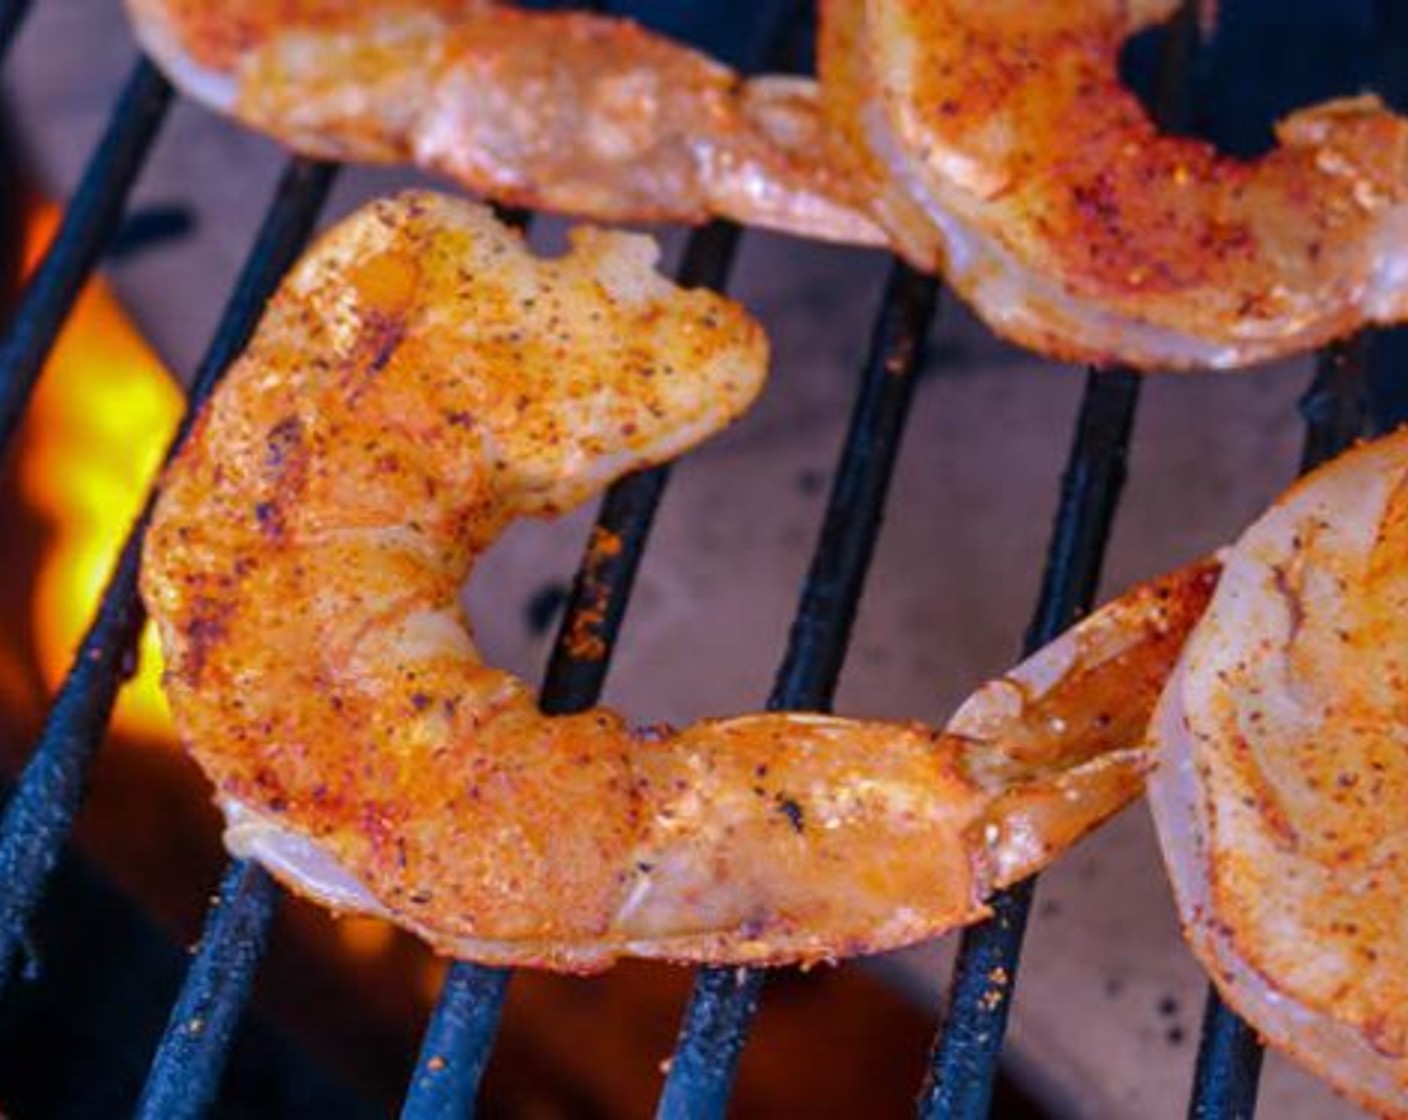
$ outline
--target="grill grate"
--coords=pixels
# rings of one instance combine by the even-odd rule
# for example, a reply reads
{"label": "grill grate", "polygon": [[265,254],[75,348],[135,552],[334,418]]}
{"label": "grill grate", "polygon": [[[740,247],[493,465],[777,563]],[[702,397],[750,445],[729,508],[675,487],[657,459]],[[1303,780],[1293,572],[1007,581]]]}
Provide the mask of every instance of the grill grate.
{"label": "grill grate", "polygon": [[[0,993],[14,969],[27,922],[50,875],[81,799],[83,778],[108,720],[141,626],[142,610],[135,597],[139,548],[135,535],[122,552],[111,586],[52,707],[30,761],[0,820],[0,875],[7,887],[0,899]],[[53,243],[23,292],[0,346],[0,454],[9,447],[41,366],[82,286],[120,220],[124,202],[170,102],[170,87],[151,64],[139,61],[124,88],[110,122],[83,175]]]}
{"label": "grill grate", "polygon": [[[880,523],[925,338],[940,288],[896,264],[888,280],[823,524],[769,708],[827,708],[834,690]],[[135,584],[145,513],[124,547],[100,606],[0,824],[0,996],[24,949],[25,932],[80,804],[83,780],[131,662],[143,615]],[[11,442],[39,369],[83,282],[108,242],[172,97],[167,83],[149,63],[137,63],[63,219],[59,235],[26,289],[0,343],[0,448]],[[139,1107],[140,1116],[198,1117],[214,1102],[224,1061],[250,991],[278,895],[272,880],[252,863],[231,864],[153,1064]],[[1053,637],[1090,608],[1123,481],[1141,380],[1125,371],[1091,371],[1080,408],[1028,650]],[[964,935],[949,1006],[919,1104],[926,1117],[979,1117],[988,1110],[1033,887],[1028,881],[998,898],[994,919]],[[492,1047],[510,973],[461,963],[451,969],[411,1080],[403,1115],[421,1119],[469,1115]],[[249,337],[263,305],[311,233],[336,171],[332,166],[294,159],[286,169],[194,383],[178,446],[196,410]],[[748,1028],[762,991],[762,972],[703,968],[699,973],[658,1110],[663,1117],[709,1117],[723,1114]],[[588,548],[563,625],[565,635],[590,605],[609,656],[670,470],[663,467],[622,480],[605,496],[597,526],[622,538],[621,552],[608,556]],[[1364,336],[1326,350],[1301,408],[1308,426],[1303,466],[1306,470],[1359,437],[1369,422],[1370,341]],[[1213,996],[1209,997],[1190,1110],[1197,1117],[1252,1116],[1261,1055],[1252,1033]],[[600,692],[609,659],[574,659],[560,635],[540,699],[545,710],[559,714],[588,707]],[[678,275],[683,283],[723,288],[740,234],[737,228],[718,222],[692,234]],[[7,50],[29,4],[0,0],[0,57]],[[1167,74],[1174,89],[1192,40],[1172,34]]]}
{"label": "grill grate", "polygon": [[[587,548],[562,620],[539,699],[542,709],[552,714],[568,714],[592,707],[600,695],[640,561],[669,478],[667,465],[629,475],[608,489],[591,538],[619,540],[620,549]],[[474,1095],[489,1059],[510,974],[507,970],[460,962],[452,967],[423,1044],[402,1116],[419,1120],[459,1115]],[[691,234],[676,275],[681,285],[724,289],[741,233],[733,224],[717,221]],[[599,656],[581,656],[585,649],[599,650]],[[592,641],[579,641],[585,627]]]}
{"label": "grill grate", "polygon": [[[276,884],[259,866],[237,860],[228,869],[155,1058],[137,1112],[142,1117],[200,1116],[214,1099],[231,1040],[248,997],[267,936],[276,901]],[[331,165],[295,159],[287,166],[192,387],[191,402],[172,448],[179,447],[197,410],[251,336],[264,305],[309,238],[336,174]],[[146,522],[145,514],[133,537],[139,539]]]}
{"label": "grill grate", "polygon": [[[878,533],[886,494],[938,290],[937,283],[896,264],[889,278],[847,435],[836,472],[821,533],[790,635],[788,648],[768,704],[771,709],[800,708],[829,709],[864,581]],[[705,1117],[723,1114],[747,1032],[761,993],[763,974],[758,970],[705,968],[699,971],[658,1110],[662,1117]]]}
{"label": "grill grate", "polygon": [[118,226],[128,193],[164,120],[172,96],[171,86],[151,63],[145,60],[137,62],[119,98],[111,120],[80,181],[54,241],[22,294],[14,319],[0,347],[0,447],[10,443],[44,361],[83,284]]}

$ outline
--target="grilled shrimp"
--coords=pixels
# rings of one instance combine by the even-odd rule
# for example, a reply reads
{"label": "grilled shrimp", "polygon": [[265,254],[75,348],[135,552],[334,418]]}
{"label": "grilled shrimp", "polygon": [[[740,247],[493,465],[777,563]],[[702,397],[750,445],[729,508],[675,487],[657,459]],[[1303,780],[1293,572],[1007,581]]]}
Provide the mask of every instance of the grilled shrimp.
{"label": "grilled shrimp", "polygon": [[1117,74],[1118,51],[1128,36],[1176,11],[1179,0],[826,0],[820,54],[822,99],[833,137],[833,161],[848,162],[875,199],[871,208],[903,254],[921,268],[937,268],[995,330],[1033,349],[1071,360],[1167,368],[1239,366],[1321,344],[1366,322],[1399,322],[1408,310],[1408,123],[1369,96],[1337,100],[1296,112],[1277,125],[1277,149],[1252,162],[1223,157],[1205,142],[1161,134]]}
{"label": "grilled shrimp", "polygon": [[623,20],[576,12],[526,12],[483,0],[240,0],[214,5],[204,0],[127,0],[136,32],[147,52],[188,95],[308,155],[343,160],[416,164],[499,201],[611,221],[703,221],[713,216],[824,239],[879,245],[885,236],[867,217],[853,182],[822,161],[821,120],[814,82],[778,77],[744,81],[724,66]]}
{"label": "grilled shrimp", "polygon": [[1408,738],[1404,721],[1408,672],[1408,430],[1351,452],[1301,482],[1245,533],[1230,553],[1214,600],[1189,641],[1152,723],[1159,761],[1148,792],[1186,935],[1223,996],[1263,1036],[1375,1112],[1408,1117]]}
{"label": "grilled shrimp", "polygon": [[472,561],[514,517],[563,511],[630,469],[671,456],[737,416],[763,383],[766,344],[759,328],[723,296],[674,289],[651,270],[655,246],[645,237],[580,230],[564,258],[539,261],[479,206],[417,192],[370,205],[327,234],[293,271],[165,478],[144,554],[141,588],[167,654],[166,688],[185,743],[216,784],[232,852],[259,860],[294,889],[339,910],[386,915],[447,952],[484,961],[591,971],[624,954],[717,962],[810,961],[905,944],[982,916],[989,891],[1033,871],[1140,791],[1148,754],[1135,748],[1179,645],[1210,593],[1211,569],[1196,567],[1119,599],[1002,680],[981,688],[942,734],[919,725],[773,712],[637,732],[604,708],[560,718],[541,714],[525,684],[479,660],[457,597]]}

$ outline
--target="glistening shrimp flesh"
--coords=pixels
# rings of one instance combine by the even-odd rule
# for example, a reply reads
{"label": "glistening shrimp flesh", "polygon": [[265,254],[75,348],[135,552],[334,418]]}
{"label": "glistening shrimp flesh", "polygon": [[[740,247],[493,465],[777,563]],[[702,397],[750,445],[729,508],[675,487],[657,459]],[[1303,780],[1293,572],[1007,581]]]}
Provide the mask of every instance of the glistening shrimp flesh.
{"label": "glistening shrimp flesh", "polygon": [[1152,725],[1158,762],[1148,792],[1187,938],[1226,1000],[1262,1035],[1376,1114],[1408,1118],[1408,770],[1405,706],[1408,680],[1408,428],[1348,453],[1301,481],[1249,528],[1227,555],[1223,580],[1170,680]]}
{"label": "glistening shrimp flesh", "polygon": [[148,52],[186,93],[307,155],[340,160],[418,164],[499,201],[607,221],[702,221],[715,216],[808,236],[873,245],[885,236],[869,219],[853,182],[822,159],[821,117],[814,82],[774,76],[746,81],[714,60],[623,20],[583,12],[522,10],[484,0],[203,0],[127,0],[135,31]]}

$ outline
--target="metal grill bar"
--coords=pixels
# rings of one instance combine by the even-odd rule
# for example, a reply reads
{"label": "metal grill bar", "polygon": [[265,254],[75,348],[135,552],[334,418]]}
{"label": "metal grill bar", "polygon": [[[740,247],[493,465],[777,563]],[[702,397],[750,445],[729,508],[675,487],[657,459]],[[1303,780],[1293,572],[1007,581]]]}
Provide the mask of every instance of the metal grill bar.
{"label": "metal grill bar", "polygon": [[[637,473],[611,487],[604,497],[593,534],[578,571],[540,691],[540,706],[545,713],[556,715],[582,711],[597,703],[655,515],[669,480],[671,466],[664,464]],[[717,226],[727,239],[721,244],[711,237],[699,236],[690,240],[690,257],[708,256],[714,276],[708,286],[723,291],[739,231],[736,226]],[[611,548],[595,547],[602,541],[614,542]],[[597,656],[582,656],[589,650]]]}
{"label": "metal grill bar", "polygon": [[1255,1113],[1263,1049],[1251,1028],[1224,1004],[1210,985],[1206,1002],[1193,1088],[1187,1114],[1194,1120],[1250,1120]]}
{"label": "metal grill bar", "polygon": [[[36,747],[0,822],[0,875],[7,887],[0,899],[0,985],[9,978],[29,918],[42,893],[81,800],[84,778],[107,724],[118,688],[134,667],[134,649],[145,615],[137,593],[141,544],[151,507],[150,498],[123,548],[97,614],[58,693]],[[192,387],[189,405],[167,458],[181,445],[198,409],[233,356],[243,347],[269,294],[300,248],[331,182],[331,169],[297,160],[287,171]]]}
{"label": "metal grill bar", "polygon": [[450,969],[425,1035],[401,1114],[403,1120],[453,1120],[474,1115],[479,1086],[491,1054],[511,973],[507,970],[457,961]]}
{"label": "metal grill bar", "polygon": [[256,864],[235,860],[226,870],[217,903],[208,916],[201,946],[187,974],[155,1056],[135,1114],[141,1120],[185,1120],[203,1115],[215,1098],[234,1034],[246,1005],[259,962],[263,954],[279,893],[271,877]]}
{"label": "metal grill bar", "polygon": [[31,0],[0,0],[0,60],[6,55],[31,5]]}
{"label": "metal grill bar", "polygon": [[[1365,331],[1320,351],[1314,376],[1298,406],[1306,427],[1299,472],[1303,475],[1340,454],[1366,433],[1372,419],[1369,393],[1372,332]],[[1263,1052],[1254,1031],[1220,1000],[1216,988],[1209,984],[1189,1112],[1195,1120],[1249,1120],[1255,1112]]]}
{"label": "metal grill bar", "polygon": [[[669,476],[668,463],[623,479],[608,490],[570,596],[540,692],[540,705],[547,714],[568,714],[591,707],[600,695],[645,545]],[[511,972],[459,961],[452,966],[425,1035],[402,1111],[403,1120],[439,1120],[472,1115],[479,1086],[491,1055]],[[741,232],[733,223],[714,222],[690,235],[676,276],[684,287],[724,288]],[[742,54],[745,61],[759,57],[777,38],[777,28],[787,25],[797,0],[775,0],[761,9]],[[603,532],[620,545],[608,551],[593,547]],[[589,10],[601,10],[605,5],[591,2]],[[588,648],[594,656],[579,655]]]}
{"label": "metal grill bar", "polygon": [[43,363],[75,299],[121,219],[124,203],[164,119],[171,97],[171,88],[159,71],[143,58],[133,68],[111,118],[66,209],[58,233],[21,296],[0,347],[0,454],[7,448],[16,431]]}
{"label": "metal grill bar", "polygon": [[[215,1095],[233,1034],[247,999],[273,911],[276,893],[269,877],[256,866],[236,861],[227,870],[217,903],[208,916],[205,932],[157,1051],[139,1107],[140,1116],[199,1116]],[[307,241],[337,173],[334,165],[294,159],[285,169],[211,343],[197,370],[186,412],[167,459],[179,449],[205,400],[250,338],[266,302]],[[116,580],[104,600],[120,595],[140,620],[127,640],[134,641],[142,615],[136,592],[136,565],[151,506],[150,500],[123,554],[132,554],[132,583],[119,588]]]}
{"label": "metal grill bar", "polygon": [[[1088,375],[1034,616],[1025,637],[1024,652],[1029,654],[1056,637],[1089,610],[1093,603],[1111,527],[1126,476],[1126,460],[1140,388],[1140,374],[1125,370],[1091,370]],[[993,897],[991,919],[963,931],[945,1009],[919,1101],[919,1115],[927,1120],[955,1118],[978,1120],[989,1113],[1036,879],[1032,877]],[[1189,77],[1199,33],[1197,4],[1184,0],[1164,36],[1156,74],[1155,114],[1164,128],[1186,128],[1193,108]]]}
{"label": "metal grill bar", "polygon": [[[909,409],[924,342],[937,303],[938,283],[896,262],[890,274],[820,534],[787,647],[768,705],[770,710],[829,710],[882,519],[884,504]],[[761,992],[763,973],[757,970],[705,968],[699,971],[656,1115],[672,1120],[723,1116],[740,1054]]]}
{"label": "metal grill bar", "polygon": [[[622,478],[606,493],[558,632],[540,696],[541,710],[554,716],[579,712],[594,706],[602,690],[639,565],[669,477],[669,465],[663,465]],[[453,965],[425,1035],[401,1116],[406,1120],[447,1120],[472,1114],[480,1080],[487,1066],[511,972],[459,961]],[[716,222],[691,233],[675,277],[682,286],[725,290],[741,231],[730,223]],[[620,547],[597,548],[601,540],[612,540]]]}
{"label": "metal grill bar", "polygon": [[1337,456],[1363,436],[1371,421],[1369,387],[1372,332],[1366,331],[1331,345],[1319,352],[1315,375],[1297,407],[1306,427],[1299,473],[1305,474]]}
{"label": "metal grill bar", "polygon": [[[1091,371],[1088,378],[1065,475],[1040,596],[1024,647],[1028,654],[1056,637],[1088,610],[1093,602],[1111,526],[1126,474],[1126,458],[1141,382],[1139,374],[1128,371]],[[1030,878],[993,898],[993,918],[963,932],[948,1004],[920,1100],[921,1116],[979,1118],[988,1115],[1035,880]]]}

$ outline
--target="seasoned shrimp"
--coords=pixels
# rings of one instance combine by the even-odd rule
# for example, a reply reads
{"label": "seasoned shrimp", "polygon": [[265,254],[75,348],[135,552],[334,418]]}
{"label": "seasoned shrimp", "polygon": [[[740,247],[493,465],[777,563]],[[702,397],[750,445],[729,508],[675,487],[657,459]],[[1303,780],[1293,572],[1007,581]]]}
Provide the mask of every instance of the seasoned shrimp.
{"label": "seasoned shrimp", "polygon": [[500,201],[606,220],[702,222],[714,215],[812,237],[879,245],[885,236],[869,219],[853,182],[822,160],[821,120],[814,82],[776,77],[744,82],[724,66],[626,21],[578,12],[526,12],[480,0],[242,0],[214,5],[202,0],[127,0],[136,32],[153,59],[191,96],[311,156],[357,161],[413,162]]}
{"label": "seasoned shrimp", "polygon": [[1303,480],[1247,531],[1230,553],[1214,600],[1189,641],[1152,724],[1160,764],[1148,783],[1150,798],[1187,938],[1225,999],[1266,1038],[1374,1112],[1408,1117],[1408,748],[1404,719],[1408,674],[1408,429],[1352,452]]}
{"label": "seasoned shrimp", "polygon": [[1401,321],[1408,311],[1408,123],[1369,96],[1334,101],[1296,112],[1278,124],[1278,149],[1252,162],[1223,157],[1205,142],[1161,134],[1118,75],[1118,52],[1128,36],[1176,11],[1175,0],[827,0],[820,49],[822,97],[834,136],[833,161],[847,161],[876,198],[872,209],[905,255],[922,268],[938,268],[994,329],[1029,347],[1070,360],[1167,368],[1239,366],[1321,344],[1364,323]]}
{"label": "seasoned shrimp", "polygon": [[1209,595],[1212,571],[1202,566],[1130,593],[967,702],[944,735],[918,725],[770,713],[634,733],[610,710],[548,718],[523,683],[479,660],[457,594],[473,560],[514,517],[555,513],[581,501],[624,472],[677,453],[738,415],[762,385],[764,336],[737,306],[716,294],[677,291],[650,270],[655,248],[645,237],[579,230],[566,257],[538,261],[481,207],[424,193],[371,204],[326,235],[293,271],[165,479],[143,558],[142,589],[167,655],[166,687],[185,743],[216,784],[231,851],[257,859],[295,889],[342,911],[384,914],[447,952],[484,961],[588,971],[626,954],[723,963],[808,961],[899,946],[982,916],[988,892],[1036,869],[1140,791],[1147,756],[1136,744],[1179,645]]}

